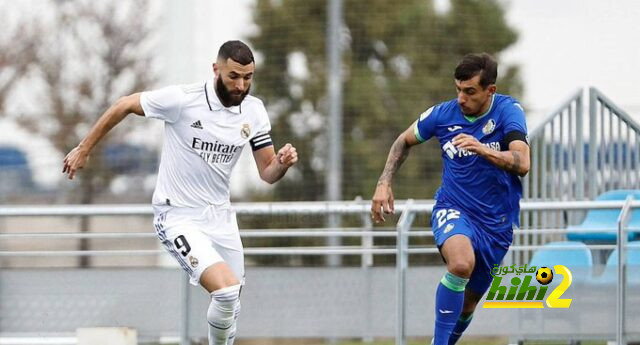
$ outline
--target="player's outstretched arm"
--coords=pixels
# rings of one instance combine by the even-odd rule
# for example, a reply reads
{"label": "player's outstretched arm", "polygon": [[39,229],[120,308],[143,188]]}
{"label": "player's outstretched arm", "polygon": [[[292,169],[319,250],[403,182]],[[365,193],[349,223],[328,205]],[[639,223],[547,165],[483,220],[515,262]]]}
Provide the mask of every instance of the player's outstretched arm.
{"label": "player's outstretched arm", "polygon": [[410,147],[420,143],[416,137],[414,130],[415,122],[396,139],[392,145],[386,161],[385,167],[377,183],[376,189],[372,201],[371,212],[373,220],[377,223],[384,222],[384,218],[383,213],[389,214],[394,213],[394,199],[392,189],[392,184],[395,174],[408,156]]}
{"label": "player's outstretched arm", "polygon": [[454,138],[452,143],[458,148],[474,152],[488,160],[493,164],[502,169],[520,176],[524,176],[529,172],[530,164],[530,149],[528,144],[521,140],[514,140],[509,143],[508,151],[496,151],[481,144],[475,137],[465,134],[459,134]]}
{"label": "player's outstretched arm", "polygon": [[124,119],[129,113],[133,113],[137,115],[143,116],[144,112],[140,104],[140,94],[136,93],[131,95],[120,98],[106,110],[104,114],[100,117],[83,140],[64,157],[63,173],[67,173],[69,179],[73,179],[77,171],[84,167],[91,151],[107,132]]}
{"label": "player's outstretched arm", "polygon": [[276,153],[273,146],[268,146],[258,150],[253,153],[261,179],[268,183],[272,184],[278,181],[285,175],[286,171],[298,161],[297,149],[288,143]]}

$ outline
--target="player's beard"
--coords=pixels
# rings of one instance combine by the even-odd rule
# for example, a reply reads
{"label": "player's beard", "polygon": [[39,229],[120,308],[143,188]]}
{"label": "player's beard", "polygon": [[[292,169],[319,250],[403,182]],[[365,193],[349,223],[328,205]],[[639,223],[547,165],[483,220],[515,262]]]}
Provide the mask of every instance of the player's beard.
{"label": "player's beard", "polygon": [[250,85],[244,92],[240,93],[233,93],[229,91],[223,83],[221,77],[218,77],[216,84],[216,91],[218,96],[222,102],[226,106],[237,106],[241,104],[241,103],[248,94],[250,90]]}

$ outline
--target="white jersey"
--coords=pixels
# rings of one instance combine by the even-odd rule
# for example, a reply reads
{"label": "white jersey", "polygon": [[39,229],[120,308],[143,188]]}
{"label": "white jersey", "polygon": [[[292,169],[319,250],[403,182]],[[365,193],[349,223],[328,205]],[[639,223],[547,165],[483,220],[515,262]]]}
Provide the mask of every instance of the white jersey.
{"label": "white jersey", "polygon": [[246,143],[250,141],[253,151],[272,145],[269,133],[271,127],[267,113],[262,101],[248,94],[239,106],[226,107],[222,105],[213,87],[214,83],[209,81],[196,84],[166,87],[158,90],[142,92],[140,102],[146,117],[161,119],[166,123],[164,129],[165,135],[158,177],[152,203],[156,205],[168,205],[178,207],[201,207],[209,205],[223,205],[229,203],[229,182],[231,173]]}

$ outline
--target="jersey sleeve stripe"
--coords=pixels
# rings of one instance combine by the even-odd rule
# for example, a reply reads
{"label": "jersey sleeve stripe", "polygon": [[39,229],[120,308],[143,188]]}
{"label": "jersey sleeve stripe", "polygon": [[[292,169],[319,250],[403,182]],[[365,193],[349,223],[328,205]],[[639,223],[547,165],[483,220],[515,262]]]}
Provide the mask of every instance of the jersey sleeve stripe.
{"label": "jersey sleeve stripe", "polygon": [[263,138],[265,139],[254,141],[252,141],[252,144],[255,145],[259,145],[263,143],[271,141],[271,138]]}
{"label": "jersey sleeve stripe", "polygon": [[270,139],[270,137],[268,133],[263,133],[265,134],[260,134],[251,139],[252,142],[255,142],[260,141],[264,139]]}
{"label": "jersey sleeve stripe", "polygon": [[271,138],[268,132],[266,133],[258,134],[253,138],[249,141],[253,151],[272,145],[273,145]]}
{"label": "jersey sleeve stripe", "polygon": [[267,141],[257,145],[251,144],[252,150],[252,151],[256,151],[265,147],[272,146],[273,144],[271,140],[269,140]]}
{"label": "jersey sleeve stripe", "polygon": [[422,138],[419,132],[418,125],[418,121],[416,121],[416,123],[414,125],[414,133],[417,140],[421,143],[425,142],[425,139]]}

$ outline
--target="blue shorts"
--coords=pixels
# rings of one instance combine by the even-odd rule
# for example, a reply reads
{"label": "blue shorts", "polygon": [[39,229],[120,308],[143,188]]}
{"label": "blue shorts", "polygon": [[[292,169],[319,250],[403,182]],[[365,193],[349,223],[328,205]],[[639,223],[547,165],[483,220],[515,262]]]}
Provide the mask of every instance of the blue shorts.
{"label": "blue shorts", "polygon": [[490,285],[493,279],[491,272],[495,264],[499,265],[506,254],[511,243],[513,230],[511,226],[501,229],[490,229],[471,218],[463,212],[453,207],[443,207],[437,204],[433,210],[431,222],[436,244],[440,250],[446,240],[453,235],[464,235],[470,239],[475,255],[475,266],[469,281],[466,287],[478,294],[483,295]]}

